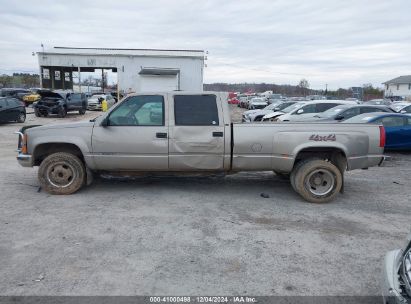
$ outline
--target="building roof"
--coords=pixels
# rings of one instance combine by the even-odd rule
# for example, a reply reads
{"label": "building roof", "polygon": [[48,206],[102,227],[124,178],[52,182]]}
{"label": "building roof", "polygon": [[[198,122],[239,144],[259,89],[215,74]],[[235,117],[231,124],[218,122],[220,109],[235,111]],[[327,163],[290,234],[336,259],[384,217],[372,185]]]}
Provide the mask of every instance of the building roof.
{"label": "building roof", "polygon": [[382,84],[407,84],[411,83],[411,75],[403,75],[405,76],[400,76],[398,77],[385,82]]}
{"label": "building roof", "polygon": [[47,54],[54,55],[92,55],[131,56],[142,56],[165,57],[189,57],[204,58],[205,53],[203,50],[171,49],[137,49],[115,48],[99,48],[77,47],[58,47],[51,48],[37,53],[45,55]]}

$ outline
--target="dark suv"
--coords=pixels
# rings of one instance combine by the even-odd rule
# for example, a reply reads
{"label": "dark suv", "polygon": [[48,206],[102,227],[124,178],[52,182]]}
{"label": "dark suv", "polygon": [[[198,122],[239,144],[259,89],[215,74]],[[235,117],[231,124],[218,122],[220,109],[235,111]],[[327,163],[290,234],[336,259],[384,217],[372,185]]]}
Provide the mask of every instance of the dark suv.
{"label": "dark suv", "polygon": [[86,113],[87,105],[87,99],[85,93],[77,93],[55,92],[44,90],[42,90],[37,93],[42,97],[38,102],[34,103],[34,112],[37,117],[43,116],[47,116],[50,114],[57,114],[61,117],[65,117],[67,114],[67,112],[78,111],[82,115]]}

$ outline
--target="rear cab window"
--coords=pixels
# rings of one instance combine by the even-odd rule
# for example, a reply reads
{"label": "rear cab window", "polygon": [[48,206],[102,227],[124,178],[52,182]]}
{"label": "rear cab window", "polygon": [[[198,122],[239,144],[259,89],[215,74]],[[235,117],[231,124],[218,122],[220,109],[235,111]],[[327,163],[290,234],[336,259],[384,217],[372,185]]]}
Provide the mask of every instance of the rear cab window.
{"label": "rear cab window", "polygon": [[209,95],[174,95],[174,106],[175,126],[215,126],[219,125],[219,117],[216,96],[211,94]]}

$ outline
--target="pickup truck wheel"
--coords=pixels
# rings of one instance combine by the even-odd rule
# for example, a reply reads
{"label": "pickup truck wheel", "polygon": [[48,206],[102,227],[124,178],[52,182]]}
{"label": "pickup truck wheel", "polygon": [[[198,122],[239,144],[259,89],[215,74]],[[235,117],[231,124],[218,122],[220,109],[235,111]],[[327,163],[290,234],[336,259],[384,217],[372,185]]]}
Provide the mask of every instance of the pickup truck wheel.
{"label": "pickup truck wheel", "polygon": [[42,189],[51,194],[63,195],[72,194],[81,188],[85,181],[85,168],[81,160],[76,156],[70,153],[63,152],[59,152],[50,155],[43,160],[38,171],[38,177]]}
{"label": "pickup truck wheel", "polygon": [[41,117],[41,115],[38,109],[34,109],[34,113],[36,117]]}
{"label": "pickup truck wheel", "polygon": [[58,114],[60,118],[64,118],[67,114],[67,111],[65,107],[63,107],[60,109]]}
{"label": "pickup truck wheel", "polygon": [[311,159],[311,160],[302,161],[299,165],[293,172],[295,172],[293,177],[294,189],[299,194],[306,200],[313,203],[327,203],[334,199],[341,189],[343,180],[340,170],[333,164],[324,160]]}
{"label": "pickup truck wheel", "polygon": [[84,115],[86,113],[86,109],[81,109],[80,111],[79,109],[79,114],[82,115]]}

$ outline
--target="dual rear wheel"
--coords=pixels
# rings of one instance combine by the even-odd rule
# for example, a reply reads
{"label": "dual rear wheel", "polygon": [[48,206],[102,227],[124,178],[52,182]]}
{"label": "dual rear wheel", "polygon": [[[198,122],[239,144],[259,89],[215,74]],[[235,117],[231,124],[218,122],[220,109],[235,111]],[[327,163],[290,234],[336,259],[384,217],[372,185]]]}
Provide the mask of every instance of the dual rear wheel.
{"label": "dual rear wheel", "polygon": [[326,203],[332,201],[338,194],[341,190],[343,183],[343,176],[340,170],[332,163],[328,161],[320,159],[306,159],[308,160],[303,160],[298,163],[293,170],[290,176],[290,181],[293,188],[296,192],[306,200],[313,203]]}

